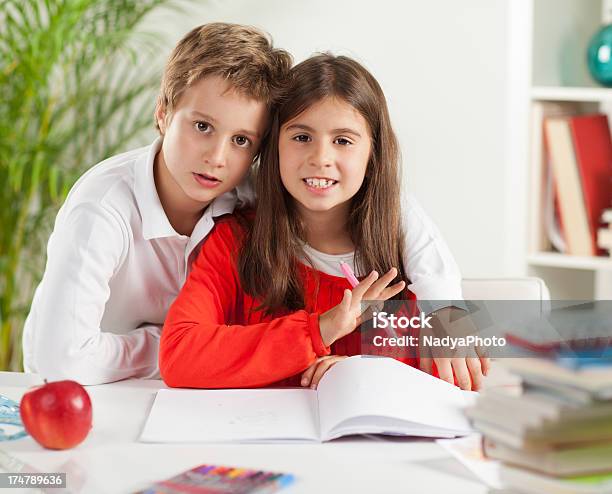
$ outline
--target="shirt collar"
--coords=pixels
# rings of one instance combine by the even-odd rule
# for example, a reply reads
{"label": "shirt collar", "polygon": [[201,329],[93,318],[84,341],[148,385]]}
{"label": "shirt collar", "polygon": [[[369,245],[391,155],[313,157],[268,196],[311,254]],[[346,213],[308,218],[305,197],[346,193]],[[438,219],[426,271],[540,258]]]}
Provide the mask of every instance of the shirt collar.
{"label": "shirt collar", "polygon": [[[154,162],[156,154],[160,150],[163,140],[160,135],[150,146],[147,153],[140,156],[136,163],[135,178],[135,194],[142,220],[143,230],[143,237],[147,240],[168,237],[183,237],[174,230],[170,223],[160,201],[155,184],[154,175]],[[193,230],[190,243],[196,244],[209,233],[212,227],[212,218],[233,212],[235,206],[237,202],[237,193],[234,189],[215,199],[207,208]]]}
{"label": "shirt collar", "polygon": [[216,198],[208,207],[200,219],[196,224],[192,233],[188,246],[189,251],[196,247],[202,239],[208,235],[212,229],[213,225],[213,218],[220,216],[224,214],[232,213],[237,201],[237,195],[235,190],[231,190]]}
{"label": "shirt collar", "polygon": [[154,175],[154,162],[156,154],[161,147],[163,137],[159,136],[150,146],[147,153],[142,155],[138,160],[136,164],[135,177],[135,195],[142,220],[143,232],[143,236],[146,240],[180,235],[172,227],[161,204],[155,184]]}

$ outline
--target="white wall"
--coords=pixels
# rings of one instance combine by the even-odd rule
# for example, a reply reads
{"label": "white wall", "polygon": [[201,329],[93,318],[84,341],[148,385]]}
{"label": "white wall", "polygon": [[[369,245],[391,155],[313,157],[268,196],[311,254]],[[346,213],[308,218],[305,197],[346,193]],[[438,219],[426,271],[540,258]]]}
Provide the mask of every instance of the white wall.
{"label": "white wall", "polygon": [[508,184],[515,176],[509,167],[523,166],[508,158],[508,128],[520,123],[508,109],[513,88],[507,84],[507,74],[512,69],[507,57],[521,55],[509,50],[508,0],[409,0],[402,2],[383,0],[368,2],[364,0],[268,0],[256,2],[245,0],[217,0],[189,6],[188,18],[165,14],[151,21],[163,23],[173,44],[192,27],[205,22],[224,21],[256,25],[272,34],[275,44],[289,50],[299,62],[316,51],[326,50],[351,55],[366,65],[380,82],[387,96],[394,125],[402,146],[405,186],[415,193],[426,210],[439,226],[456,257],[465,276],[522,275],[522,245],[525,227],[523,205],[520,184]]}

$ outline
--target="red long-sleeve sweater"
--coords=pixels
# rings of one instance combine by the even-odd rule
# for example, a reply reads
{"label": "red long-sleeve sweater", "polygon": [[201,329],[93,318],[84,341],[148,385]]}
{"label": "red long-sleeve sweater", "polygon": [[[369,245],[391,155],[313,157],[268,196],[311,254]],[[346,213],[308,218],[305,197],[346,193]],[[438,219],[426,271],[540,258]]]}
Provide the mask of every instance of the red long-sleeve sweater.
{"label": "red long-sleeve sweater", "polygon": [[241,229],[236,219],[230,216],[219,221],[204,243],[182,290],[168,312],[160,341],[159,364],[162,377],[167,385],[174,387],[219,388],[258,387],[271,385],[299,386],[300,374],[319,357],[330,354],[341,355],[355,355],[360,353],[360,334],[357,329],[326,348],[321,338],[319,326],[319,315],[341,302],[344,290],[351,287],[346,279],[319,272],[301,264],[299,270],[303,280],[305,308],[291,313],[287,311],[269,315],[255,309],[260,303],[242,290],[235,260],[240,241],[237,234]]}

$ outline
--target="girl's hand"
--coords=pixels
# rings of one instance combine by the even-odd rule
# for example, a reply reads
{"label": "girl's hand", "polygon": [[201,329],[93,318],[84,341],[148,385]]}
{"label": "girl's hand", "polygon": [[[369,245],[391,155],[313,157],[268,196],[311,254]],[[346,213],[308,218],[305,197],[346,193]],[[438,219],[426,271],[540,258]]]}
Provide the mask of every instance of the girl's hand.
{"label": "girl's hand", "polygon": [[488,373],[490,366],[490,359],[486,357],[481,356],[479,357],[433,358],[420,358],[420,369],[430,374],[432,373],[432,359],[436,365],[439,377],[453,385],[456,376],[457,385],[464,390],[468,390],[477,391],[481,389],[483,379]]}
{"label": "girl's hand", "polygon": [[350,333],[361,323],[362,308],[361,303],[368,300],[386,300],[401,292],[405,286],[405,282],[401,281],[391,286],[386,286],[397,276],[397,270],[393,268],[378,280],[378,273],[374,270],[352,290],[345,290],[342,301],[336,306],[321,315],[319,319],[320,333],[325,346],[330,346],[333,342]]}
{"label": "girl's hand", "polygon": [[318,358],[302,375],[301,382],[301,386],[316,389],[319,382],[324,374],[336,363],[346,358],[346,356],[331,355]]}

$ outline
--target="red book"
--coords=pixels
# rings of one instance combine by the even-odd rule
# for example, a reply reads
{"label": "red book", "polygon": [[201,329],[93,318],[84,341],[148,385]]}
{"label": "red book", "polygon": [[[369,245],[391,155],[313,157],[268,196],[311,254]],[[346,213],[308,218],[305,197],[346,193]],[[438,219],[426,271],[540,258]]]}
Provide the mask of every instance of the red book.
{"label": "red book", "polygon": [[570,118],[575,154],[581,178],[585,205],[593,243],[593,250],[600,254],[604,253],[603,249],[597,249],[597,232],[601,222],[601,216],[604,210],[612,205],[612,143],[607,116],[602,114],[578,116]]}
{"label": "red book", "polygon": [[550,154],[556,184],[560,215],[564,234],[568,247],[568,253],[576,255],[596,255],[604,252],[597,248],[597,232],[602,212],[612,204],[612,144],[607,116],[602,114],[587,115],[546,119],[545,130],[548,150]]}

